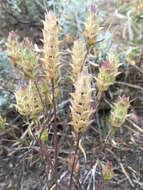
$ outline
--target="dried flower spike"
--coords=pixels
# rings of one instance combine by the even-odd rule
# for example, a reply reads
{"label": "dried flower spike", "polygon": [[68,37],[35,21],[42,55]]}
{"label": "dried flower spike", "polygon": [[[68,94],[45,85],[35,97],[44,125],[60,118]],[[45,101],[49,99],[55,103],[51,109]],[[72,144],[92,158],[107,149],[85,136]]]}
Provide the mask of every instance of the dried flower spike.
{"label": "dried flower spike", "polygon": [[114,107],[112,111],[111,110],[110,119],[111,126],[113,129],[120,128],[122,126],[126,119],[129,115],[128,114],[128,109],[130,105],[129,98],[130,97],[127,97],[124,95],[120,97],[119,98],[118,102],[114,104]]}
{"label": "dried flower spike", "polygon": [[83,35],[87,45],[87,49],[89,50],[98,43],[97,40],[98,35],[102,28],[101,29],[99,19],[97,14],[93,13],[93,12],[92,10],[89,14],[85,24],[85,29],[83,33]]}
{"label": "dried flower spike", "polygon": [[38,57],[34,51],[32,50],[34,49],[32,44],[29,40],[28,38],[24,38],[23,47],[22,51],[21,52],[21,62],[19,63],[22,67],[25,75],[29,78],[33,80],[35,80],[37,76],[38,72]]}
{"label": "dried flower spike", "polygon": [[9,54],[9,57],[14,66],[14,67],[17,73],[18,70],[17,69],[18,65],[21,60],[21,56],[20,58],[22,48],[21,47],[20,43],[18,42],[18,38],[16,34],[12,31],[13,32],[10,32],[8,37],[7,46]]}
{"label": "dried flower spike", "polygon": [[35,80],[36,77],[38,72],[38,57],[33,50],[33,47],[31,43],[28,39],[29,38],[24,38],[24,40],[23,44],[20,44],[18,41],[16,34],[14,32],[10,32],[9,35],[7,45],[9,53],[9,55],[10,59],[14,65],[15,69],[18,74],[19,70],[18,66],[21,66],[23,70],[25,75],[29,77],[28,78]]}
{"label": "dried flower spike", "polygon": [[46,74],[48,80],[58,79],[58,72],[60,67],[59,58],[60,53],[59,50],[59,39],[58,41],[59,26],[58,26],[56,18],[53,12],[52,11],[48,11],[50,12],[45,16],[45,21],[43,21],[44,25],[43,34],[43,50],[44,56],[42,59],[42,60],[44,64],[44,70]]}
{"label": "dried flower spike", "polygon": [[38,93],[37,90],[31,80],[29,84],[27,87],[20,87],[18,91],[15,93],[16,101],[16,107],[18,111],[21,115],[25,115],[25,116],[27,115],[36,116],[42,113],[43,109],[43,107]]}
{"label": "dried flower spike", "polygon": [[85,54],[86,54],[84,45],[81,39],[78,39],[78,40],[74,42],[74,45],[72,51],[72,65],[73,75],[72,77],[73,81],[76,81],[79,73],[82,71],[84,64],[85,58]]}
{"label": "dried flower spike", "polygon": [[88,73],[88,71],[86,67],[84,67],[83,71],[79,74],[76,82],[75,83],[75,91],[72,95],[71,107],[72,119],[70,123],[73,127],[76,133],[81,133],[85,132],[87,128],[91,121],[90,120],[90,115],[91,115],[93,111],[91,107],[92,95],[91,79]]}
{"label": "dried flower spike", "polygon": [[98,77],[95,77],[96,83],[97,86],[99,91],[102,92],[108,90],[109,86],[114,84],[116,77],[119,74],[118,69],[118,68],[121,64],[120,65],[116,56],[114,54],[110,53],[109,55],[108,53],[108,57],[107,60],[103,62],[100,69],[99,68],[99,72]]}

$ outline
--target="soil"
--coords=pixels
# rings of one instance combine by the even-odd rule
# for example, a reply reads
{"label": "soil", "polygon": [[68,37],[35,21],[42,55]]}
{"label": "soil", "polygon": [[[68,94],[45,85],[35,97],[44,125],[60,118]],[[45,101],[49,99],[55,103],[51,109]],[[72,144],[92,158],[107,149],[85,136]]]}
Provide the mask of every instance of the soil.
{"label": "soil", "polygon": [[[115,87],[105,94],[102,100],[103,107],[100,107],[98,114],[102,117],[99,118],[97,114],[95,123],[88,132],[88,137],[86,137],[83,145],[87,156],[87,161],[86,165],[83,158],[81,158],[80,165],[80,170],[78,175],[81,181],[87,175],[87,183],[84,188],[88,190],[94,189],[92,171],[94,165],[95,167],[97,159],[101,160],[97,167],[97,172],[95,172],[95,182],[97,190],[103,189],[106,190],[143,190],[143,117],[143,82],[142,75],[135,67],[128,67],[120,76],[118,81],[122,81],[126,78],[127,83],[132,85],[129,86],[122,82],[122,89],[131,98],[131,108],[130,108],[132,120],[131,121],[127,121],[122,129],[115,133],[115,136],[107,144],[105,149],[101,154],[100,150],[102,146],[102,140],[100,135],[97,131],[97,122],[100,126],[101,133],[106,126],[107,118],[110,110],[107,101],[113,102],[120,85],[119,83],[115,84]],[[5,115],[8,120],[5,131],[0,132],[0,190],[53,190],[47,187],[45,167],[43,162],[42,162],[38,153],[38,144],[29,147],[25,145],[27,140],[28,144],[30,142],[26,134],[25,137],[22,141],[18,141],[25,133],[27,129],[24,125],[23,118],[13,109],[11,110],[6,110]],[[104,24],[106,29],[111,24],[110,30],[113,35],[113,47],[123,47],[122,28],[121,20],[115,16],[113,0],[105,1],[103,9],[108,10],[108,18]],[[22,39],[27,36],[35,43],[41,46],[41,40],[42,36],[41,27],[20,24],[15,26],[2,26],[0,33],[0,37],[6,39],[10,31],[14,30]],[[58,168],[60,172],[60,177],[64,175],[62,185],[64,190],[67,190],[64,184],[69,178],[67,166],[66,164],[64,168],[61,168],[61,162],[66,159],[68,149],[66,145],[62,145],[62,150],[59,155],[59,163]],[[104,164],[108,162],[111,162],[113,166],[116,176],[110,181],[103,183],[101,172],[100,164]],[[138,66],[141,67],[143,58],[141,56],[138,62]],[[52,188],[53,181],[51,178],[50,183]],[[59,121],[58,128],[62,127]],[[75,184],[73,189],[78,190]],[[63,109],[67,109],[66,105]],[[91,163],[94,163],[91,168]]]}

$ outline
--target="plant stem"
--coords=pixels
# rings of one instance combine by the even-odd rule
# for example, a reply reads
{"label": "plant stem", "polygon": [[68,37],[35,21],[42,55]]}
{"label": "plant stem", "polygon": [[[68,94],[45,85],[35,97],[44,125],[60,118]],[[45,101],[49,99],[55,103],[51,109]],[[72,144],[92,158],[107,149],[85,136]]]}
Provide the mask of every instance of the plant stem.
{"label": "plant stem", "polygon": [[57,190],[58,184],[57,167],[57,157],[58,151],[57,150],[58,146],[57,141],[57,135],[56,120],[56,107],[55,96],[55,92],[54,79],[51,80],[52,88],[52,100],[54,112],[54,163],[55,177],[55,183],[56,185],[55,190]]}
{"label": "plant stem", "polygon": [[72,180],[75,167],[75,162],[76,164],[75,160],[76,162],[76,158],[78,150],[80,137],[80,133],[78,133],[77,140],[76,148],[73,161],[72,166],[70,179],[69,190],[71,190],[72,186]]}
{"label": "plant stem", "polygon": [[105,141],[101,149],[101,153],[103,151],[105,147],[107,142],[111,135],[113,131],[113,128],[109,128],[111,129],[108,131],[107,137],[106,135]]}
{"label": "plant stem", "polygon": [[[101,146],[100,154],[104,149],[105,147],[107,142],[111,135],[113,131],[113,128],[111,128],[108,132],[107,137],[106,135],[105,141],[102,147]],[[93,167],[97,160],[93,162],[91,166],[91,169]],[[87,173],[84,178],[82,182],[83,184],[84,182],[84,181],[86,178],[88,174],[89,173]],[[99,155],[98,154],[97,159],[99,159]],[[101,186],[100,189],[102,189]]]}
{"label": "plant stem", "polygon": [[38,87],[37,82],[38,81],[34,81],[35,86],[37,90],[39,96],[42,104],[43,106],[43,110],[45,110],[45,106],[43,101],[42,96]]}
{"label": "plant stem", "polygon": [[103,92],[101,91],[99,91],[96,98],[97,98],[95,108],[94,114],[95,113],[100,103],[102,96]]}

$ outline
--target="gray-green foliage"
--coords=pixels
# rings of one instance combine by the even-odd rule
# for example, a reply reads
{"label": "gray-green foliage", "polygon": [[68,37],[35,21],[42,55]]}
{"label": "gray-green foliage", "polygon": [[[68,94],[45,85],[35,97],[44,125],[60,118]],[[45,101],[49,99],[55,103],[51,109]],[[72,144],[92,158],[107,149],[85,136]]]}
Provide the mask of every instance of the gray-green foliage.
{"label": "gray-green foliage", "polygon": [[97,0],[0,0],[1,2],[0,12],[0,16],[2,16],[9,21],[9,24],[15,24],[19,22],[22,23],[32,23],[41,21],[39,20],[43,18],[44,18],[44,13],[49,10],[52,9],[58,18],[59,23],[63,30],[63,34],[70,33],[74,35],[75,36],[79,36],[82,32],[85,20],[91,7],[91,5],[97,5]]}
{"label": "gray-green foliage", "polygon": [[32,0],[1,0],[0,15],[4,17],[8,20],[9,20],[9,24],[15,24],[19,22],[24,23],[30,23],[39,21],[39,17],[40,18],[44,15],[43,0],[36,0],[38,1]]}
{"label": "gray-green foliage", "polygon": [[10,62],[9,61],[8,56],[8,52],[6,51],[1,51],[0,54],[0,85],[1,83],[0,88],[0,111],[2,107],[3,110],[5,106],[5,108],[6,108],[10,106],[11,104],[11,100],[13,99],[13,95],[9,91],[12,84],[12,82],[14,79],[14,77],[12,73],[13,73],[12,70],[12,66]]}
{"label": "gray-green foliage", "polygon": [[116,14],[117,17],[121,19],[124,24],[123,31],[122,33],[123,37],[127,42],[128,39],[131,43],[132,42],[137,45],[143,43],[143,11],[140,10],[136,8],[135,7],[134,1],[130,1],[130,3],[124,4],[120,1],[122,0],[115,0]]}
{"label": "gray-green foliage", "polygon": [[89,10],[92,4],[94,4],[95,0],[43,0],[1,0],[1,2],[0,15],[7,19],[9,22],[9,24],[15,24],[19,22],[22,23],[30,23],[37,22],[44,17],[44,13],[49,10],[53,8],[54,12],[58,18],[60,26],[62,26],[63,30],[63,34],[70,33],[76,36],[80,34],[83,28],[84,22],[87,16]]}
{"label": "gray-green foliage", "polygon": [[57,0],[48,0],[47,3],[49,7],[53,8],[54,11],[59,20],[59,24],[62,26],[64,35],[65,34],[68,33],[74,34],[72,35],[77,36],[82,32],[84,24],[86,18],[88,13],[91,6],[94,2],[94,0]]}

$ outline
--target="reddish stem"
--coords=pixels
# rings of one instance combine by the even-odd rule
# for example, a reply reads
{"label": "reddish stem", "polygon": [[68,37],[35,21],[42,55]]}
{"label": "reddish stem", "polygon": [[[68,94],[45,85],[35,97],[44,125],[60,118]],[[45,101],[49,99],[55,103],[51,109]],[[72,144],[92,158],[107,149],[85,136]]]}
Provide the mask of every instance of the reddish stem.
{"label": "reddish stem", "polygon": [[56,107],[55,96],[55,92],[54,79],[51,80],[52,88],[52,100],[54,112],[54,152],[55,150],[54,155],[54,163],[55,177],[55,182],[56,186],[55,190],[57,190],[58,185],[58,181],[57,183],[58,180],[57,171],[57,158],[58,152],[57,148],[58,148],[57,138],[57,134],[56,119]]}
{"label": "reddish stem", "polygon": [[80,137],[80,133],[78,133],[77,139],[77,143],[75,152],[73,161],[72,166],[71,174],[70,179],[69,190],[71,190],[72,186],[72,181],[74,180],[72,180],[75,167],[76,159],[78,150]]}

